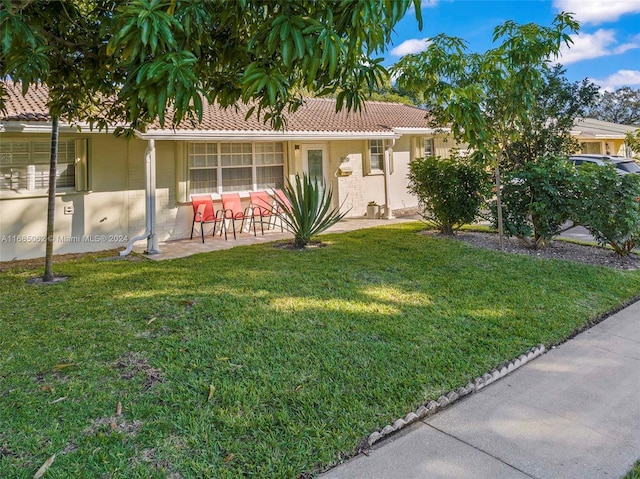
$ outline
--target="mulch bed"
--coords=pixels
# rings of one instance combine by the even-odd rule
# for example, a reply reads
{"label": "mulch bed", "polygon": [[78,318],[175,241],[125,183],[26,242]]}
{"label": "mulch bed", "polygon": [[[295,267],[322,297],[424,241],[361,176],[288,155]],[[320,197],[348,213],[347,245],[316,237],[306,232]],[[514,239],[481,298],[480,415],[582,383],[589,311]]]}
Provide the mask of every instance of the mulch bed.
{"label": "mulch bed", "polygon": [[[547,247],[540,249],[534,249],[528,248],[515,238],[508,238],[504,237],[504,252],[526,255],[541,258],[547,258],[567,260],[587,264],[603,266],[624,270],[634,270],[640,268],[640,255],[634,254],[623,257],[617,255],[611,250],[595,246],[588,246],[560,240],[553,241]],[[493,233],[463,231],[455,234],[453,239],[465,242],[481,248],[499,250],[498,235]],[[424,233],[443,238],[448,238],[438,232],[428,231]]]}

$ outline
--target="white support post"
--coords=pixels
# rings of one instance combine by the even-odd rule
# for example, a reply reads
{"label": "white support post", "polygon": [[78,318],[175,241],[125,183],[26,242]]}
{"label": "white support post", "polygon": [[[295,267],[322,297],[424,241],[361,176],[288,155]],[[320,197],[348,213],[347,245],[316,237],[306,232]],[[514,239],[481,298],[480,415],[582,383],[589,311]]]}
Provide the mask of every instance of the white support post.
{"label": "white support post", "polygon": [[390,160],[391,152],[395,143],[395,139],[388,143],[387,142],[384,152],[384,176],[385,198],[385,206],[384,219],[393,219],[394,217],[391,210],[390,187],[390,181],[389,177],[390,173]]}
{"label": "white support post", "polygon": [[158,237],[156,231],[156,165],[155,140],[150,139],[147,150],[148,159],[146,172],[147,180],[146,201],[147,209],[146,213],[149,232],[147,239],[147,247],[146,254],[150,255],[159,254]]}

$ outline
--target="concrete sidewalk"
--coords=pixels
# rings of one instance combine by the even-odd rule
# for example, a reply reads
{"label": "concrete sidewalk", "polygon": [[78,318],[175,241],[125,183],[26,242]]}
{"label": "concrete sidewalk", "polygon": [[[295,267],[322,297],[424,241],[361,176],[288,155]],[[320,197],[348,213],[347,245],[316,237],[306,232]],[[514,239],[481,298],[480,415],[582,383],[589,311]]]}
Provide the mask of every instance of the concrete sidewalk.
{"label": "concrete sidewalk", "polygon": [[415,479],[449,478],[543,478],[554,479],[621,478],[640,457],[640,302],[637,302],[573,339],[445,410],[416,423],[375,446],[367,456],[361,455],[321,475],[323,479],[389,478]]}

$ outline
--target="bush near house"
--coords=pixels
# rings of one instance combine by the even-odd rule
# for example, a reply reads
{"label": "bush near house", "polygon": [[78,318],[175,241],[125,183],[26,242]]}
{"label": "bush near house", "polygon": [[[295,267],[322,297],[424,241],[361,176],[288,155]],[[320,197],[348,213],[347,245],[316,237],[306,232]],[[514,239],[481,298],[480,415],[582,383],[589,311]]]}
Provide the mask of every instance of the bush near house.
{"label": "bush near house", "polygon": [[[536,161],[525,162],[518,167],[504,174],[503,181],[502,197],[504,212],[504,230],[507,235],[517,237],[528,246],[533,248],[544,247],[561,231],[562,226],[571,216],[571,208],[576,177],[576,169],[563,158],[550,156],[540,158]],[[492,209],[495,217],[495,203]]]}
{"label": "bush near house", "polygon": [[584,165],[578,170],[575,199],[573,203],[572,219],[589,230],[599,244],[611,246],[618,255],[628,255],[640,242],[640,175],[631,174],[619,175],[613,166]]}
{"label": "bush near house", "polygon": [[489,176],[481,164],[470,158],[462,157],[454,151],[450,158],[432,157],[421,158],[417,159],[410,164],[409,183],[409,191],[418,197],[420,205],[423,209],[422,215],[424,219],[434,224],[443,234],[452,235],[456,229],[464,224],[473,222],[478,216],[489,188]]}

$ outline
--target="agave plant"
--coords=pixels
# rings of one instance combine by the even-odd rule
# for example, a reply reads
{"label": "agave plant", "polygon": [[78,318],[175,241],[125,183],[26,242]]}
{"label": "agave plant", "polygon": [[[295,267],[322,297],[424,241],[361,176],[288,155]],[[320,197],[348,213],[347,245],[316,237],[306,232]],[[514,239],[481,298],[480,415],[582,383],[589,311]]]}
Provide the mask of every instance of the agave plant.
{"label": "agave plant", "polygon": [[340,213],[340,207],[331,208],[333,193],[331,188],[325,188],[324,183],[303,173],[302,179],[298,174],[293,184],[287,177],[283,190],[283,196],[275,195],[274,199],[277,206],[277,213],[281,220],[285,229],[294,234],[294,247],[303,248],[310,242],[312,237],[324,231],[342,219],[348,211]]}

